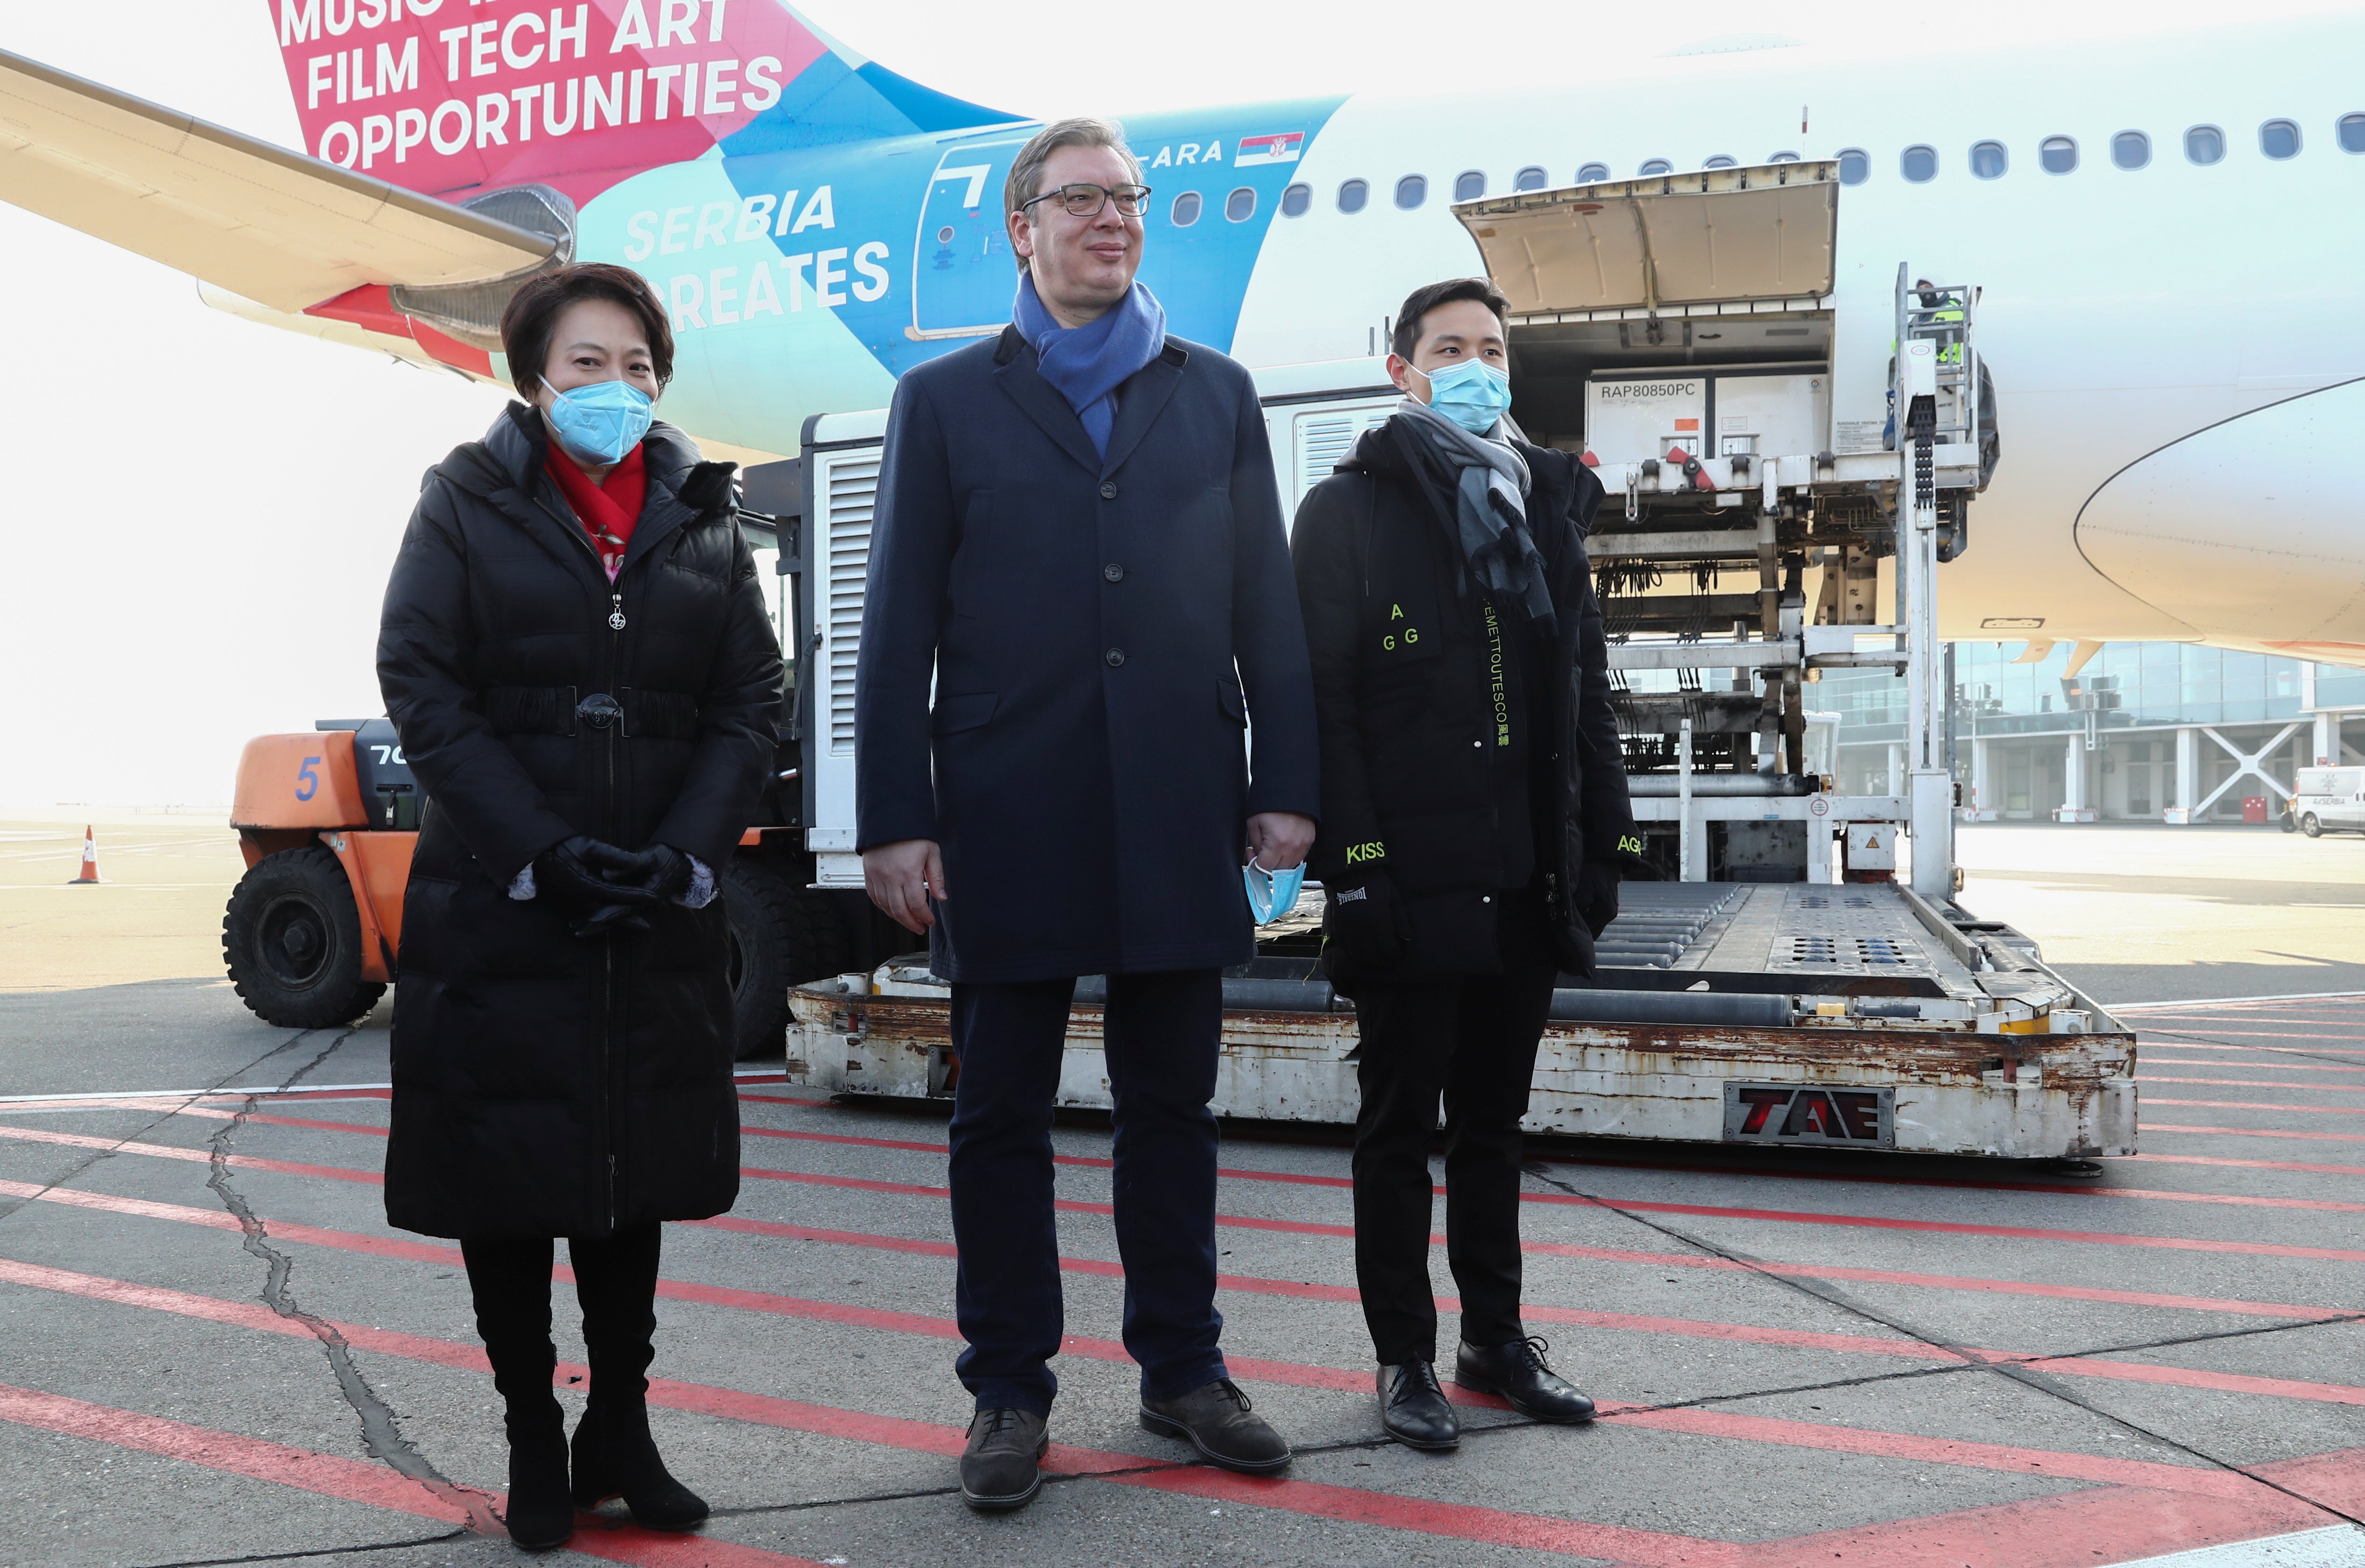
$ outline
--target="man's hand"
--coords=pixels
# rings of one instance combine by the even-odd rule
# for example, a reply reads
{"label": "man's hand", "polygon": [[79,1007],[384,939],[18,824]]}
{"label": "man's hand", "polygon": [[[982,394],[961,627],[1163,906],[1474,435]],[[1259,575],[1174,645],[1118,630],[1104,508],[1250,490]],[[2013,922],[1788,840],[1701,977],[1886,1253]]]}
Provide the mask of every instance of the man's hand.
{"label": "man's hand", "polygon": [[1270,872],[1294,868],[1303,863],[1316,837],[1317,825],[1313,818],[1288,812],[1261,812],[1248,818],[1250,857]]}
{"label": "man's hand", "polygon": [[868,893],[878,909],[914,934],[925,934],[936,922],[928,899],[949,900],[937,841],[913,838],[877,846],[862,852]]}

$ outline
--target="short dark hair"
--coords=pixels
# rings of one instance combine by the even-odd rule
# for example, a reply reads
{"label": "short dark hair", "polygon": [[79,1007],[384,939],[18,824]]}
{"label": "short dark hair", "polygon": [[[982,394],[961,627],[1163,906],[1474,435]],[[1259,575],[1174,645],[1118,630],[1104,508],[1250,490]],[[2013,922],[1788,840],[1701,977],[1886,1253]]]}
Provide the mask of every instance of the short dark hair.
{"label": "short dark hair", "polygon": [[672,377],[675,345],[667,312],[651,283],[633,269],[610,263],[566,265],[534,275],[520,286],[503,311],[499,330],[512,384],[522,396],[532,396],[532,384],[543,378],[558,318],[569,306],[584,299],[603,299],[623,307],[637,316],[646,335],[656,378],[661,391]]}
{"label": "short dark hair", "polygon": [[1396,355],[1408,361],[1417,348],[1426,315],[1442,305],[1467,300],[1485,305],[1502,324],[1507,321],[1508,303],[1505,296],[1485,277],[1471,276],[1440,281],[1415,289],[1403,302],[1392,330],[1390,347]]}

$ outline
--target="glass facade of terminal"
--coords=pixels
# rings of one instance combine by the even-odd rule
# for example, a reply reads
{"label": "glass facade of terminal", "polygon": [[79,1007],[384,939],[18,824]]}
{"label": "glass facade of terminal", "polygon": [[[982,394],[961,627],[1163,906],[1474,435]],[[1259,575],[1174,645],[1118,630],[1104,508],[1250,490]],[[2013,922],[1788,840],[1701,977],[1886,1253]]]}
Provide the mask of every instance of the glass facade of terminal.
{"label": "glass facade of terminal", "polygon": [[[2292,787],[2296,768],[2316,763],[2365,763],[2365,670],[2175,644],[2105,644],[2069,676],[2076,644],[2057,642],[2041,660],[2019,662],[2028,644],[1953,644],[1955,770],[1965,807],[2005,820],[2160,820],[2173,811],[2191,812],[2191,820],[2241,821],[2246,800],[2263,800],[2270,814]],[[1808,690],[1808,707],[1837,718],[1835,768],[1844,790],[1886,794],[1904,787],[1905,683],[1882,671],[1827,671]]]}

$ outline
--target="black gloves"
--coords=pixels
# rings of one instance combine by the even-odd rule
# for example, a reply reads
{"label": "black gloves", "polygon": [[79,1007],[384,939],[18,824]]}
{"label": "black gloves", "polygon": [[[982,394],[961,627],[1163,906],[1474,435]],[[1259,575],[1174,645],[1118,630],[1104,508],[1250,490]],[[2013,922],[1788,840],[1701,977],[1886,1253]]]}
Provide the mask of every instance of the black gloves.
{"label": "black gloves", "polygon": [[654,900],[669,901],[689,890],[693,876],[690,857],[667,846],[655,843],[636,851],[610,851],[618,857],[606,874],[615,887],[635,889]]}
{"label": "black gloves", "polygon": [[624,931],[647,930],[648,923],[643,911],[686,892],[693,877],[689,857],[666,845],[653,845],[637,851],[624,850],[586,835],[575,835],[544,851],[533,863],[537,891],[584,913],[574,926],[575,935],[587,938]]}
{"label": "black gloves", "polygon": [[1377,975],[1402,959],[1408,946],[1390,879],[1384,874],[1373,874],[1357,887],[1327,887],[1328,903],[1325,917],[1323,952],[1326,969],[1334,979],[1344,974]]}
{"label": "black gloves", "polygon": [[1621,874],[1615,864],[1588,858],[1580,862],[1574,879],[1572,890],[1574,909],[1597,939],[1619,913],[1619,888]]}

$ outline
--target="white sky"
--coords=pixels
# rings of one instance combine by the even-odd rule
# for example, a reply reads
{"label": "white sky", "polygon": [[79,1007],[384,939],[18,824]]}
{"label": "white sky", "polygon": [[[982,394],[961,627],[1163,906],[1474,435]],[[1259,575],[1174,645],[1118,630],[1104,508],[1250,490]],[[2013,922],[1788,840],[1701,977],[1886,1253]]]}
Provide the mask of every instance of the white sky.
{"label": "white sky", "polygon": [[[17,472],[0,516],[0,805],[225,805],[246,737],[380,711],[372,658],[383,583],[422,471],[453,445],[482,432],[502,398],[461,380],[240,321],[202,306],[189,277],[0,205],[0,290],[12,369],[0,382],[0,407]],[[1859,0],[1698,0],[1683,8],[1521,0],[1475,6],[1364,0],[1194,0],[1194,4],[1091,4],[1084,0],[810,0],[805,13],[847,46],[936,89],[1024,114],[1116,113],[1346,91],[1477,92],[1495,80],[1583,82],[1699,39],[1767,31],[1814,42],[1929,46],[1958,17],[1974,47],[2088,36],[2104,44],[2132,31],[2224,23],[2223,0],[2003,0],[1970,6],[1877,5]],[[0,0],[0,47],[251,134],[298,144],[266,0]],[[2246,0],[2247,18],[2336,9],[2319,0]],[[1458,16],[1484,31],[1468,48],[1440,41],[1432,29]]]}

